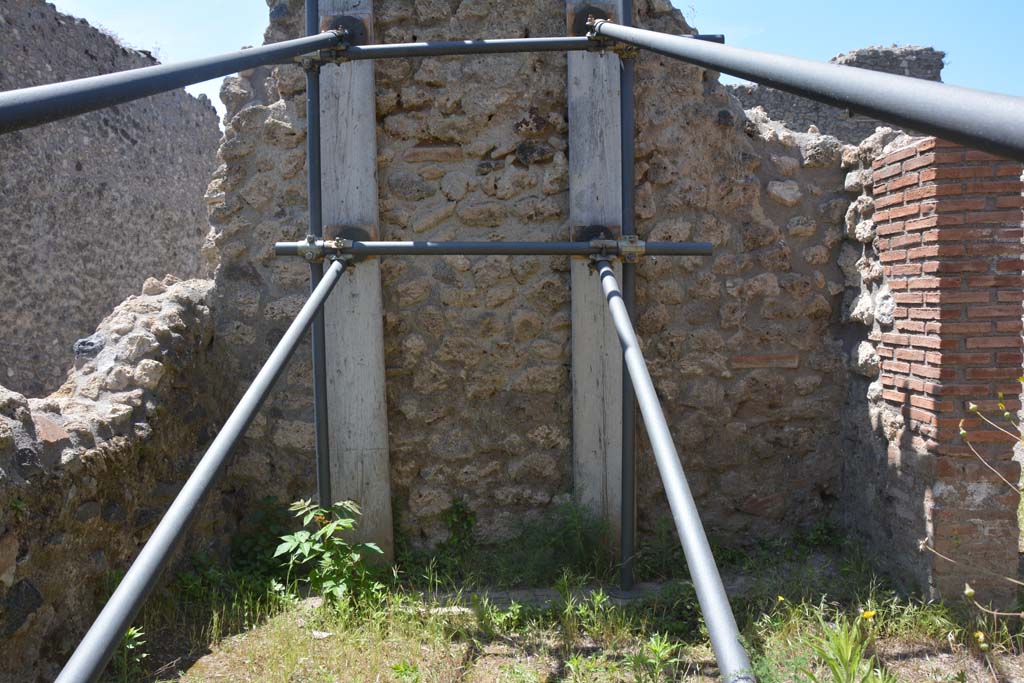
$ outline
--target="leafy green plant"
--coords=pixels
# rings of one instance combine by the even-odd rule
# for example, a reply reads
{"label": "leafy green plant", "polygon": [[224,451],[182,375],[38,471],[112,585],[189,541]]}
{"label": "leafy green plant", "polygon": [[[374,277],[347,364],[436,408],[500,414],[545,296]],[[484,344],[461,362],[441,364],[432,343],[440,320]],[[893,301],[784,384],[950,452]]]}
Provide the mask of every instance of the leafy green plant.
{"label": "leafy green plant", "polygon": [[336,603],[351,600],[367,594],[380,592],[384,587],[373,578],[374,574],[366,565],[365,557],[372,554],[379,555],[383,552],[375,543],[350,544],[341,534],[356,527],[355,519],[360,513],[358,506],[352,501],[340,501],[327,508],[322,508],[308,500],[299,500],[288,508],[302,521],[303,527],[313,526],[313,531],[304,528],[282,537],[273,557],[287,556],[288,577],[295,572],[308,572],[303,579],[313,591]]}
{"label": "leafy green plant", "polygon": [[144,639],[145,634],[141,628],[133,626],[124,633],[118,650],[113,660],[116,680],[125,683],[139,680],[145,676],[144,662],[148,655],[142,647],[147,643]]}
{"label": "leafy green plant", "polygon": [[[818,614],[820,633],[808,637],[807,642],[812,651],[830,675],[832,683],[898,683],[895,677],[880,666],[874,655],[868,655],[873,639],[870,623],[875,616],[875,611],[867,610],[855,619],[840,618],[830,625]],[[820,677],[817,672],[806,668],[802,673],[815,683],[826,683],[829,679]]]}
{"label": "leafy green plant", "polygon": [[556,583],[555,588],[559,595],[559,604],[557,608],[557,617],[563,641],[563,645],[566,652],[572,651],[577,641],[582,634],[582,622],[579,604],[574,592],[583,586],[584,580],[569,571],[565,571]]}
{"label": "leafy green plant", "polygon": [[631,624],[628,615],[613,604],[606,593],[600,589],[592,592],[586,599],[580,601],[578,611],[582,629],[600,646],[604,648],[614,648],[628,639]]}
{"label": "leafy green plant", "polygon": [[512,632],[520,626],[523,620],[524,612],[522,605],[514,601],[506,609],[502,609],[490,602],[486,596],[480,597],[474,595],[472,599],[474,611],[477,617],[477,623],[485,639],[491,640],[498,636]]}
{"label": "leafy green plant", "polygon": [[591,683],[598,680],[603,681],[620,681],[625,679],[620,672],[619,664],[616,658],[610,658],[605,655],[599,654],[589,656],[583,653],[577,652],[568,657],[564,662],[565,680],[571,683]]}
{"label": "leafy green plant", "polygon": [[417,665],[408,662],[404,660],[390,667],[400,682],[404,683],[419,683],[420,679],[420,673]]}
{"label": "leafy green plant", "polygon": [[682,660],[678,657],[680,645],[670,640],[665,636],[659,633],[655,633],[634,652],[627,658],[636,683],[657,683],[661,681],[673,680],[677,668]]}

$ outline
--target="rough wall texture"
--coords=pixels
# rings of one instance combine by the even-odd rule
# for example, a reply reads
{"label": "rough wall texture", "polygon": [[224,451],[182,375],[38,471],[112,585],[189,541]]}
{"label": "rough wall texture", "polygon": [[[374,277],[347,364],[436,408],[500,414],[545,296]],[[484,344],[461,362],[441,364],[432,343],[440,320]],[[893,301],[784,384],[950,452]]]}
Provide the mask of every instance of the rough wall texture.
{"label": "rough wall texture", "polygon": [[[215,365],[207,361],[214,325],[208,301],[212,284],[208,279],[177,282],[170,278],[146,281],[142,295],[130,297],[102,322],[94,334],[76,343],[75,364],[65,385],[45,399],[30,399],[0,386],[0,681],[51,681],[101,606],[112,574],[133,559],[193,468],[197,447],[212,437],[208,429],[222,420],[225,403],[218,399]],[[211,538],[225,538],[222,512],[231,507],[232,492],[224,488],[208,500],[188,534],[188,551],[204,549]]]}
{"label": "rough wall texture", "polygon": [[[639,227],[642,237],[711,240],[718,248],[713,259],[646,260],[639,268],[639,328],[705,520],[715,535],[792,531],[823,516],[837,492],[838,453],[830,435],[845,379],[842,351],[829,332],[838,315],[842,284],[836,263],[845,208],[837,139],[792,133],[765,120],[749,121],[713,73],[644,54],[637,67],[637,162]],[[402,535],[414,544],[432,544],[445,536],[443,513],[458,496],[476,512],[480,537],[498,539],[572,493],[568,274],[564,259],[452,258],[389,259],[382,262],[392,479]],[[376,64],[381,238],[567,239],[566,58],[557,54],[450,58],[385,60]],[[304,77],[297,67],[255,70],[225,84],[229,118],[218,171],[209,193],[218,252],[219,337],[238,351],[225,360],[241,391],[304,296],[308,276],[301,260],[272,257],[273,241],[301,237],[305,230]],[[254,489],[286,496],[308,491],[313,480],[308,348],[297,352],[293,368],[249,440],[243,460]],[[563,35],[564,4],[555,0],[524,4],[513,17],[497,2],[447,3],[382,0],[376,4],[376,32],[384,42],[475,36]],[[648,530],[667,512],[650,454],[644,449],[640,475],[641,524]],[[674,32],[690,30],[667,2],[639,2],[639,25]],[[268,41],[300,34],[301,1],[273,4]]]}
{"label": "rough wall texture", "polygon": [[[202,195],[212,169],[219,135],[215,112],[207,100],[176,91],[64,121],[0,136],[0,237],[5,245],[4,266],[0,271],[0,381],[28,395],[42,395],[60,386],[72,358],[71,343],[94,330],[101,318],[126,296],[138,290],[147,276],[195,277],[203,271],[198,251],[209,228]],[[7,0],[0,5],[0,91],[155,64],[150,55],[123,48],[111,38],[80,20],[61,14],[41,0]]]}
{"label": "rough wall texture", "polygon": [[[833,512],[841,498],[849,525],[886,552],[877,556],[889,569],[941,588],[936,565],[915,560],[919,529],[931,530],[936,547],[973,533],[965,551],[980,554],[1016,531],[1006,501],[958,453],[928,450],[963,445],[937,437],[963,407],[944,404],[915,373],[952,389],[982,366],[1008,372],[1022,361],[1006,339],[1019,333],[1020,277],[999,250],[1019,245],[1019,189],[998,187],[1001,162],[962,151],[952,167],[969,174],[927,178],[903,156],[875,168],[898,164],[906,180],[873,174],[874,159],[900,153],[908,142],[887,128],[845,150],[834,137],[792,132],[755,109],[745,114],[712,72],[645,54],[637,66],[637,207],[640,236],[662,240],[708,240],[716,246],[713,258],[646,259],[638,269],[638,330],[703,518],[712,536],[742,541],[793,533]],[[76,347],[75,368],[62,389],[42,400],[0,389],[0,674],[17,680],[50,679],[97,608],[104,577],[132,557],[189,472],[196,452],[248,384],[307,295],[307,268],[301,260],[273,257],[273,241],[302,237],[306,223],[304,74],[292,66],[248,71],[224,84],[229,126],[207,196],[214,228],[204,253],[216,270],[215,287],[207,281],[146,280],[143,296],[130,298]],[[571,496],[569,277],[561,258],[388,259],[382,262],[392,479],[402,535],[413,544],[430,545],[445,537],[443,514],[458,497],[475,511],[482,539],[507,538],[522,521]],[[541,55],[381,61],[377,66],[378,172],[382,238],[565,239],[569,235],[564,56]],[[309,495],[314,486],[309,349],[303,345],[241,445],[227,479],[204,509],[190,542],[204,545],[265,494],[287,500]],[[465,36],[561,35],[565,30],[561,1],[537,0],[509,18],[502,3],[379,0],[375,26],[385,42]],[[668,513],[652,457],[644,443],[638,480],[641,530],[650,532]],[[916,235],[916,249],[958,240],[966,250],[953,261],[995,270],[943,272],[917,296],[909,282],[941,264],[926,250],[912,256],[905,248]],[[996,233],[951,233],[946,223],[914,227],[871,197],[896,195],[924,221],[934,213]],[[669,32],[689,30],[667,2],[639,2],[638,25]],[[302,2],[272,4],[268,42],[298,35]],[[943,302],[962,313],[967,302],[1000,308],[974,331],[949,327]],[[963,194],[1003,193],[991,206],[942,204],[955,184]],[[964,386],[1011,390],[995,377]],[[991,171],[993,187],[974,186],[977,169]],[[991,565],[1006,573],[1004,552]],[[1011,478],[1016,466],[996,463]]]}
{"label": "rough wall texture", "polygon": [[[848,320],[870,326],[869,336],[852,351],[852,367],[874,383],[854,382],[850,387],[843,509],[851,527],[862,534],[871,546],[895,549],[879,558],[882,565],[934,594],[956,595],[968,580],[979,592],[980,599],[1013,605],[1014,587],[994,577],[1017,574],[1017,495],[1007,483],[1019,480],[1019,465],[1012,460],[1014,440],[988,426],[969,409],[972,402],[995,420],[1019,408],[1021,353],[1021,165],[933,138],[913,139],[882,129],[859,148],[846,154],[851,189],[862,190],[849,212],[848,235],[860,248],[845,248],[842,263],[849,276]],[[915,552],[922,542],[962,564],[953,564],[930,552]]]}
{"label": "rough wall texture", "polygon": [[[729,91],[740,100],[745,109],[762,106],[772,118],[782,121],[793,130],[806,130],[814,124],[822,133],[832,135],[846,142],[856,144],[873,133],[880,122],[862,115],[852,115],[846,110],[830,106],[771,88],[754,85],[729,85]],[[940,82],[945,53],[929,47],[907,46],[888,48],[878,47],[863,48],[836,56],[829,62],[837,64]]]}

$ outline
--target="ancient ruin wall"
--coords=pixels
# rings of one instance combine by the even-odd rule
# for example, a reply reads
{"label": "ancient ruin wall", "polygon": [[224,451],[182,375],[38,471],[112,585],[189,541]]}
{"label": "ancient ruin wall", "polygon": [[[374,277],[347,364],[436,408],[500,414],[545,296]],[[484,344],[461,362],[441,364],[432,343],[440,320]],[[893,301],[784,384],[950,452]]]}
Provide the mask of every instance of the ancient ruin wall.
{"label": "ancient ruin wall", "polygon": [[[841,399],[846,372],[830,327],[837,322],[842,284],[836,264],[844,209],[838,140],[794,133],[764,121],[748,121],[734,99],[704,70],[645,53],[637,67],[637,164],[639,231],[644,238],[709,240],[717,246],[714,259],[648,259],[639,268],[639,329],[704,518],[712,534],[747,540],[761,533],[787,533],[823,517],[838,489],[834,409]],[[564,258],[450,257],[382,260],[391,474],[402,537],[425,546],[445,537],[444,512],[460,497],[476,513],[478,534],[486,540],[507,537],[521,522],[572,496],[569,279]],[[381,231],[383,239],[567,239],[567,196],[566,60],[562,54],[534,54],[461,58],[384,60],[376,65]],[[273,257],[274,240],[301,238],[306,226],[304,77],[298,66],[255,70],[225,84],[229,115],[219,168],[209,196],[221,263],[217,276],[218,340],[236,350],[225,362],[240,394],[307,291],[307,268],[300,260]],[[310,492],[313,480],[309,347],[303,347],[244,445],[237,469],[254,490],[289,497]],[[475,36],[564,35],[564,3],[554,0],[525,3],[511,16],[498,1],[458,4],[383,0],[375,4],[377,38],[384,42]],[[667,512],[650,453],[643,448],[639,477],[641,526],[652,529]],[[690,30],[668,2],[638,2],[638,24],[671,33]],[[301,32],[301,1],[274,4],[267,41],[294,37]]]}
{"label": "ancient ruin wall", "polygon": [[[1000,422],[1003,410],[1019,410],[1021,351],[1021,165],[933,138],[911,138],[883,127],[859,146],[844,151],[848,190],[858,193],[847,214],[847,237],[840,262],[849,284],[843,318],[853,327],[867,325],[867,339],[850,330],[852,377],[845,412],[842,511],[849,527],[871,546],[894,550],[879,556],[876,564],[933,595],[955,596],[970,581],[981,600],[1014,605],[1015,588],[997,577],[1017,574],[1017,494],[1005,482],[1019,480],[1019,465],[1011,460],[1014,440],[984,424],[971,410],[972,403]],[[923,544],[961,564],[918,550]]]}
{"label": "ancient ruin wall", "polygon": [[[225,416],[227,403],[218,396],[217,365],[208,357],[214,329],[210,280],[177,281],[148,279],[141,293],[120,304],[90,336],[80,341],[67,382],[47,398],[27,398],[0,385],[0,681],[51,681],[105,601],[111,577],[126,569],[150,535],[195,465],[200,446],[208,442]],[[223,525],[235,497],[228,483],[206,500],[180,549],[185,555],[206,550],[229,537]]]}
{"label": "ancient ruin wall", "polygon": [[[783,122],[792,129],[804,131],[814,124],[822,133],[832,135],[846,142],[855,144],[872,134],[881,122],[863,115],[853,115],[847,110],[833,107],[772,88],[754,85],[729,85],[730,92],[740,100],[745,109],[762,106],[772,118]],[[870,47],[841,54],[831,59],[832,63],[940,82],[945,53],[929,47],[910,46]]]}
{"label": "ancient ruin wall", "polygon": [[[137,291],[148,276],[194,277],[204,272],[199,249],[209,228],[202,195],[214,166],[219,133],[215,112],[206,98],[195,99],[183,91],[176,91],[67,120],[0,136],[0,238],[5,246],[0,278],[0,382],[22,393],[38,397],[59,387],[71,362],[73,341],[91,333],[104,315],[126,296]],[[156,64],[149,54],[127,49],[83,21],[61,14],[42,0],[8,0],[0,4],[0,91]]]}

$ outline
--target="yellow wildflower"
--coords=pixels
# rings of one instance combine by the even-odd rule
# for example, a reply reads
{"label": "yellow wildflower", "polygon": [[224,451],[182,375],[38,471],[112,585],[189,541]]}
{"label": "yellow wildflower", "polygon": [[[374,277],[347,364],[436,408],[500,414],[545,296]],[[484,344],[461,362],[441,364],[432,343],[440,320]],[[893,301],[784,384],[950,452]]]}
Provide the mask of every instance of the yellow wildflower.
{"label": "yellow wildflower", "polygon": [[877,614],[876,610],[866,610],[861,613],[861,617],[865,620],[871,621]]}

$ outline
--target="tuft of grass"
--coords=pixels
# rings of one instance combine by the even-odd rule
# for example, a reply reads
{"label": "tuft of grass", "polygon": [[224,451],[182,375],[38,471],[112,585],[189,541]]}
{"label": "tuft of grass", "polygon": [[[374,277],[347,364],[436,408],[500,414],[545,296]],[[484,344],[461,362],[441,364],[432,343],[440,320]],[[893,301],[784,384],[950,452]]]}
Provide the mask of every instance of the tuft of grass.
{"label": "tuft of grass", "polygon": [[[578,683],[708,681],[714,674],[713,656],[692,583],[681,577],[668,582],[657,595],[621,606],[593,582],[611,576],[604,549],[591,536],[599,527],[577,509],[567,507],[522,530],[521,541],[505,544],[502,555],[475,542],[473,514],[464,506],[453,506],[449,516],[448,558],[423,556],[417,569],[406,556],[405,572],[395,571],[390,580],[374,579],[373,590],[345,590],[346,599],[309,600],[302,591],[319,589],[317,582],[293,583],[266,574],[258,558],[244,565],[247,571],[225,568],[206,558],[196,558],[146,606],[134,636],[146,675],[131,675],[132,680],[341,680],[408,683],[563,680]],[[836,540],[825,526],[807,543],[770,563],[768,545],[755,563],[763,580],[750,581],[733,606],[760,682],[892,683],[877,645],[913,644],[916,651],[970,652],[987,657],[1020,650],[1021,632],[1018,622],[965,616],[943,605],[901,596],[866,572],[863,555],[850,551],[845,560],[823,572],[818,547]],[[500,604],[462,592],[492,579],[531,582],[534,587],[555,586],[559,598],[548,605]],[[330,545],[345,538],[347,522],[331,529],[331,521],[349,519],[301,504],[302,521],[314,530],[302,537],[291,534],[289,543],[315,542],[314,531],[327,529],[320,540],[341,553],[356,546]],[[568,549],[564,559],[554,554],[535,565],[516,566],[537,548]],[[333,582],[362,581],[361,570],[341,559]],[[754,560],[724,553],[731,562],[747,563]]]}

